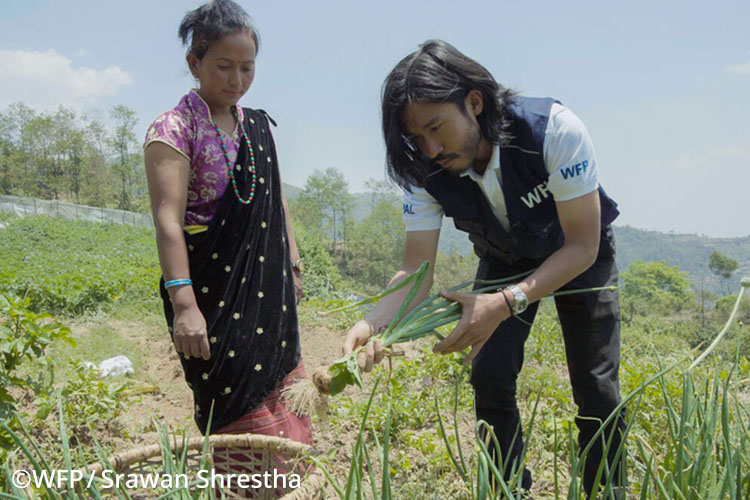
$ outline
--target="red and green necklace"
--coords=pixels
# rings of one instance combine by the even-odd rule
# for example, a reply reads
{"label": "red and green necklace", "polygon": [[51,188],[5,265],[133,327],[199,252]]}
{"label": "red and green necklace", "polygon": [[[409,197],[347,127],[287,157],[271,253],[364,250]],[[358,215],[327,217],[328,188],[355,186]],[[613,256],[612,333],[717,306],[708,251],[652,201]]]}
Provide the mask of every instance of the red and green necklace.
{"label": "red and green necklace", "polygon": [[254,153],[249,139],[238,115],[236,105],[232,109],[233,114],[237,122],[239,130],[246,143],[250,157],[251,188],[249,198],[243,199],[240,194],[237,185],[234,173],[234,169],[228,154],[227,149],[216,121],[212,119],[212,123],[216,130],[226,162],[235,195],[239,202],[247,205],[251,203],[255,195],[256,179],[256,170]]}

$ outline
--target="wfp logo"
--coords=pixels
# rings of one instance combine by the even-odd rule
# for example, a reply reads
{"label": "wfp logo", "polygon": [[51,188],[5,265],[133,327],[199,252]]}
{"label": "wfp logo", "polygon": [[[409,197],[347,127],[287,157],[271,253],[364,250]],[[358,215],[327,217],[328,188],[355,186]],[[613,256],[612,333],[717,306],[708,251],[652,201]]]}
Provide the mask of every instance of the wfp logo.
{"label": "wfp logo", "polygon": [[547,188],[547,183],[545,182],[539,184],[532,190],[524,196],[523,194],[520,198],[523,203],[529,208],[532,208],[536,205],[540,203],[549,196],[549,192]]}
{"label": "wfp logo", "polygon": [[569,167],[565,167],[560,170],[564,179],[572,178],[585,172],[589,164],[588,159]]}

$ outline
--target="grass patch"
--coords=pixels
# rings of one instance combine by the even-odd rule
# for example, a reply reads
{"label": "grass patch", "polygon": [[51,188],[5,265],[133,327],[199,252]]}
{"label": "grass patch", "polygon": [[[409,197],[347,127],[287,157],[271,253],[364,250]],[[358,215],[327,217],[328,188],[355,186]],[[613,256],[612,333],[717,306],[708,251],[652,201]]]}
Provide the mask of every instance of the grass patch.
{"label": "grass patch", "polygon": [[103,360],[120,355],[126,355],[132,363],[136,373],[141,372],[144,365],[145,356],[131,338],[123,337],[116,328],[106,324],[97,324],[91,326],[85,334],[76,336],[77,343],[76,347],[61,343],[55,344],[51,350],[50,355],[53,359],[57,369],[63,370],[67,367],[69,358],[78,361],[87,361],[98,365]]}

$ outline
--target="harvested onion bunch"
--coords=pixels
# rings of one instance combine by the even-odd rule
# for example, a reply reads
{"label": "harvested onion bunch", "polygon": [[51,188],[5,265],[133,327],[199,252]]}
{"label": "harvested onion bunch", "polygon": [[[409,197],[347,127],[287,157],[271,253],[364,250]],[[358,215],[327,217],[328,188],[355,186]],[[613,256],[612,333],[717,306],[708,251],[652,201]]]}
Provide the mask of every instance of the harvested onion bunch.
{"label": "harvested onion bunch", "polygon": [[[429,262],[425,261],[418,270],[394,286],[372,297],[329,311],[335,313],[378,301],[382,298],[408,285],[414,283],[399,310],[385,331],[373,337],[380,339],[385,350],[395,344],[414,341],[429,335],[442,340],[443,336],[436,331],[439,327],[459,320],[461,316],[461,307],[459,303],[447,300],[438,294],[430,296],[407,313],[406,312],[418,293],[428,272]],[[314,371],[311,382],[307,379],[296,383],[286,390],[285,394],[293,410],[302,413],[320,404],[311,392],[313,388],[320,394],[334,396],[344,390],[345,386],[356,385],[362,388],[363,382],[357,359],[364,346],[359,346],[351,353],[332,362],[328,367],[322,366]],[[464,282],[448,290],[456,291],[478,284],[477,288],[466,293],[481,293],[498,291],[500,287],[513,283],[532,272],[532,271],[496,280],[481,280]],[[551,296],[617,288],[615,287],[600,287],[552,293]]]}

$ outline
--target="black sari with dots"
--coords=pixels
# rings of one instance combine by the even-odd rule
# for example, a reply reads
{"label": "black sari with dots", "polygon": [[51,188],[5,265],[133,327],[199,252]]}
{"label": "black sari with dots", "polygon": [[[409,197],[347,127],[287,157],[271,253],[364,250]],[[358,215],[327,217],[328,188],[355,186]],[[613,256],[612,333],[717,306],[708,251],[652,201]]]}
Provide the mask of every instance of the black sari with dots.
{"label": "black sari with dots", "polygon": [[[180,357],[188,386],[193,390],[195,405],[195,421],[203,434],[207,434],[209,414],[213,403],[212,429],[220,429],[252,410],[296,367],[300,359],[300,349],[293,274],[281,193],[281,185],[275,146],[266,112],[244,108],[244,126],[254,151],[257,177],[254,200],[248,205],[240,203],[229,184],[206,231],[192,235],[185,233],[190,265],[190,274],[198,306],[206,321],[211,355],[210,359]],[[240,194],[246,200],[250,192],[250,159],[245,140],[241,138],[234,174]],[[172,335],[174,312],[162,278],[160,286],[167,322]]]}

